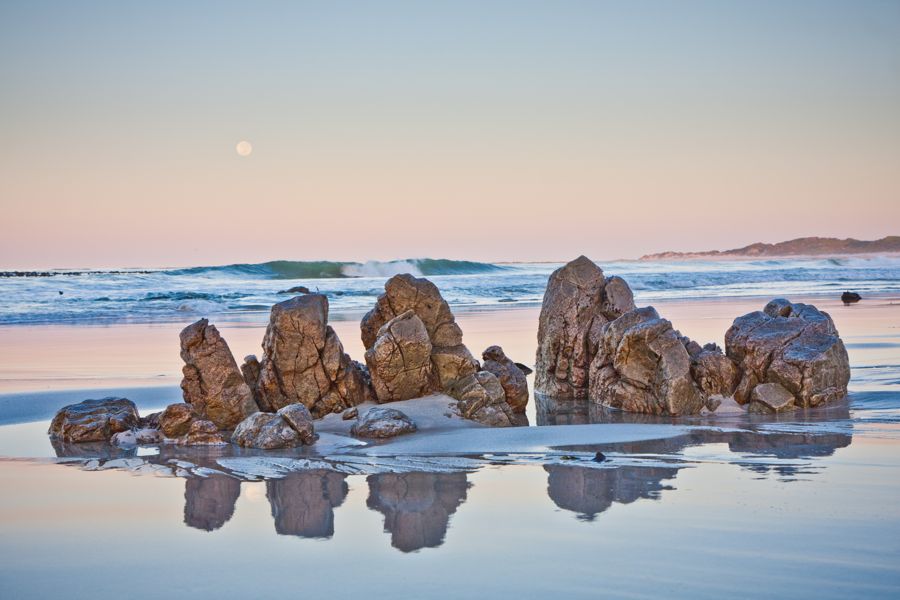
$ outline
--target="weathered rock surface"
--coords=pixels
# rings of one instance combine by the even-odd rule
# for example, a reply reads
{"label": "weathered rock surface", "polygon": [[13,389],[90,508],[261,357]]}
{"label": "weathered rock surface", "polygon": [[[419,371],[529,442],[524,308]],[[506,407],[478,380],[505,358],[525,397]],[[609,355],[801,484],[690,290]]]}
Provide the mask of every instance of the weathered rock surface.
{"label": "weathered rock surface", "polygon": [[[790,302],[784,299],[777,299],[768,303],[764,309],[737,318],[725,336],[726,353],[740,368],[742,375],[733,395],[739,404],[750,403],[756,386],[767,383],[778,383],[794,397],[794,405],[798,407],[817,406],[846,396],[850,374],[848,354],[830,316],[810,305]],[[764,396],[769,397],[770,389]]]}
{"label": "weathered rock surface", "polygon": [[351,434],[358,437],[373,438],[388,438],[416,431],[417,427],[409,417],[400,411],[394,409],[382,407],[374,407],[358,418],[357,422],[351,427]]}
{"label": "weathered rock surface", "polygon": [[590,398],[604,405],[632,412],[662,415],[698,414],[704,407],[713,410],[718,406],[718,401],[712,401],[695,381],[691,372],[692,361],[682,337],[667,320],[661,319],[655,309],[648,307],[630,311],[602,328],[598,349],[590,368]]}
{"label": "weathered rock surface", "polygon": [[757,413],[772,413],[783,412],[795,409],[794,398],[793,394],[778,383],[764,383],[758,385],[753,389],[748,407],[748,412]]}
{"label": "weathered rock surface", "polygon": [[700,389],[708,396],[718,395],[728,397],[732,395],[740,379],[740,371],[734,361],[728,358],[716,344],[708,344],[701,348],[695,342],[689,342],[686,346],[691,358],[691,374]]}
{"label": "weathered rock surface", "polygon": [[328,303],[326,296],[318,294],[309,294],[290,299],[273,306],[263,344],[264,355],[261,361],[257,392],[258,402],[262,410],[271,411],[299,402],[306,406],[316,419],[371,399],[371,391],[365,374],[360,365],[350,359],[333,329],[327,325]]}
{"label": "weathered rock surface", "polygon": [[191,405],[186,403],[176,403],[168,406],[161,414],[159,420],[159,428],[165,437],[174,439],[187,434],[191,424],[197,417]]}
{"label": "weathered rock surface", "polygon": [[596,352],[601,327],[634,308],[633,296],[626,282],[618,277],[606,278],[600,268],[586,257],[581,256],[553,272],[550,277],[544,296],[540,317],[535,372],[535,391],[553,396],[585,398],[588,394],[589,368]]}
{"label": "weathered rock surface", "polygon": [[497,377],[505,393],[505,399],[515,413],[524,413],[529,399],[529,395],[526,374],[511,360],[506,356],[501,347],[496,345],[486,348],[482,354],[483,361],[482,370],[492,373]]}
{"label": "weathered rock surface", "polygon": [[431,361],[435,379],[431,392],[446,388],[452,382],[476,371],[476,362],[462,342],[462,333],[448,305],[434,284],[426,279],[413,277],[407,273],[390,278],[385,285],[385,293],[379,296],[375,307],[361,321],[361,338],[367,351],[374,346],[384,325],[407,311],[411,311],[423,322],[431,347]]}
{"label": "weathered rock surface", "polygon": [[280,408],[277,413],[257,412],[240,423],[235,430],[230,441],[240,446],[263,449],[289,448],[314,443],[317,438],[315,433],[311,414],[300,402]]}
{"label": "weathered rock surface", "polygon": [[202,419],[196,419],[191,422],[186,434],[174,440],[176,444],[190,446],[219,445],[226,445],[228,442],[219,430],[217,425],[211,421]]}
{"label": "weathered rock surface", "polygon": [[381,327],[374,342],[366,352],[365,357],[375,395],[379,402],[387,402],[411,399],[425,395],[437,389],[437,381],[434,374],[431,356],[432,346],[424,322],[410,309],[390,320]]}
{"label": "weathered rock surface", "polygon": [[258,410],[250,389],[245,382],[228,345],[214,326],[209,324],[207,319],[202,319],[184,329],[180,334],[181,356],[185,363],[181,385],[185,402],[192,405],[198,415],[213,422],[219,429],[230,430],[249,415]]}
{"label": "weathered rock surface", "polygon": [[64,407],[57,412],[47,432],[52,438],[67,442],[108,442],[115,434],[139,427],[140,419],[135,404],[126,398],[108,398],[87,400]]}
{"label": "weathered rock surface", "polygon": [[158,429],[144,427],[116,433],[110,438],[110,443],[124,448],[147,444],[155,444],[161,442],[164,438]]}
{"label": "weathered rock surface", "polygon": [[254,355],[246,355],[240,369],[245,382],[248,386],[255,401],[261,410],[269,409],[260,405],[261,400],[258,389],[261,367],[258,358]]}
{"label": "weathered rock surface", "polygon": [[505,393],[499,379],[493,373],[486,371],[480,371],[454,382],[448,389],[447,393],[458,401],[456,406],[463,417],[489,426],[498,427],[512,426],[516,424],[516,416],[511,406],[507,403]]}

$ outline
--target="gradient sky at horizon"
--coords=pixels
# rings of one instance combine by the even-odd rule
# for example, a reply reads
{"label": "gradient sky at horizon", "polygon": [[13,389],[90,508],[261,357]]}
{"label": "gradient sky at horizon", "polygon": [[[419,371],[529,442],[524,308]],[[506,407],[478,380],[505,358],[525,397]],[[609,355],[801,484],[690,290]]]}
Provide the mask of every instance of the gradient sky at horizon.
{"label": "gradient sky at horizon", "polygon": [[[584,253],[597,259],[631,257],[655,251],[724,248],[816,235],[871,239],[900,232],[900,1],[376,2],[58,2],[5,0],[0,7],[0,268],[171,266],[291,259],[376,260],[425,256],[482,260],[563,260]],[[252,156],[238,157],[234,145],[245,139],[253,142]]]}

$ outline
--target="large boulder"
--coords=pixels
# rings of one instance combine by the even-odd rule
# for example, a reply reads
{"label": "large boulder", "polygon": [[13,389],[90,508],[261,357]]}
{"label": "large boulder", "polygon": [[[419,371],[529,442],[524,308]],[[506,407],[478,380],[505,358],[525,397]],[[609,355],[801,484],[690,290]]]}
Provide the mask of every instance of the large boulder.
{"label": "large boulder", "polygon": [[691,374],[699,387],[708,396],[718,395],[725,397],[732,396],[741,376],[738,366],[722,352],[721,348],[714,344],[707,344],[701,348],[694,342],[689,341],[685,346],[691,356]]}
{"label": "large boulder", "polygon": [[385,293],[379,296],[376,305],[361,321],[361,339],[367,351],[374,346],[384,325],[407,311],[411,311],[423,322],[431,347],[431,360],[437,388],[441,390],[460,378],[473,373],[477,370],[476,362],[462,341],[462,333],[448,305],[434,284],[427,279],[414,277],[408,273],[391,277],[385,284]]}
{"label": "large boulder", "polygon": [[[360,365],[350,359],[333,329],[327,325],[328,311],[328,299],[322,294],[309,294],[290,299],[273,306],[263,343],[263,357],[259,365],[259,377],[256,389],[260,409],[271,412],[298,402],[306,406],[316,419],[371,399],[371,391],[364,372]],[[245,373],[252,375],[255,368],[249,357],[245,364]]]}
{"label": "large boulder", "polygon": [[379,402],[386,402],[404,400],[421,397],[439,389],[431,358],[432,347],[428,333],[423,322],[413,311],[409,310],[390,320],[381,327],[374,342],[365,353],[365,357],[375,394]]}
{"label": "large boulder", "polygon": [[280,408],[277,413],[257,412],[250,416],[239,424],[232,435],[231,441],[239,446],[252,448],[267,449],[289,448],[314,443],[317,438],[314,429],[311,415],[304,405],[297,403]]}
{"label": "large boulder", "polygon": [[525,373],[512,360],[507,357],[500,346],[493,345],[487,348],[482,354],[483,361],[482,370],[492,373],[496,376],[505,393],[505,400],[516,413],[524,413],[529,399],[528,385]]}
{"label": "large boulder", "polygon": [[557,270],[550,276],[544,296],[539,323],[535,374],[535,391],[556,397],[583,398],[588,394],[590,366],[596,352],[602,326],[634,308],[633,296],[626,282],[618,277],[606,278],[600,268],[586,257],[581,256]]}
{"label": "large boulder", "polygon": [[51,422],[48,432],[51,438],[66,442],[108,442],[115,434],[140,427],[140,419],[135,404],[128,399],[110,397],[102,399],[91,399],[64,407],[58,411]]}
{"label": "large boulder", "polygon": [[360,416],[357,421],[351,428],[351,434],[357,437],[370,438],[386,438],[393,437],[403,434],[415,432],[417,428],[415,424],[407,415],[400,411],[384,407],[375,407],[368,410],[365,414]]}
{"label": "large boulder", "polygon": [[505,393],[499,379],[493,373],[486,371],[480,371],[456,381],[448,388],[447,393],[457,400],[457,408],[463,417],[492,427],[503,427],[516,425],[517,420],[512,407],[507,403]]}
{"label": "large boulder", "polygon": [[[793,397],[793,405],[797,407],[817,406],[846,396],[850,375],[849,360],[846,349],[829,315],[810,305],[777,299],[768,303],[762,311],[753,312],[736,319],[725,336],[726,354],[739,365],[742,375],[734,393],[735,400],[742,405],[754,400],[754,391],[760,384],[777,383]],[[789,408],[781,391],[768,388],[756,396],[764,407],[769,399],[782,410]]]}
{"label": "large boulder", "polygon": [[601,404],[631,412],[673,416],[699,413],[704,407],[714,411],[719,402],[711,399],[696,383],[691,372],[692,361],[683,337],[674,329],[669,321],[660,318],[655,309],[647,307],[628,312],[602,328],[598,349],[590,368],[590,398]]}
{"label": "large boulder", "polygon": [[193,410],[192,405],[185,403],[178,403],[167,406],[161,413],[159,419],[159,428],[165,437],[173,439],[183,436],[187,433],[190,428],[191,424],[197,417]]}
{"label": "large boulder", "polygon": [[248,416],[258,410],[250,389],[245,382],[229,347],[216,328],[204,318],[183,329],[180,335],[181,357],[185,363],[181,386],[185,402],[192,405],[195,412],[202,418],[210,420],[221,430],[230,430]]}

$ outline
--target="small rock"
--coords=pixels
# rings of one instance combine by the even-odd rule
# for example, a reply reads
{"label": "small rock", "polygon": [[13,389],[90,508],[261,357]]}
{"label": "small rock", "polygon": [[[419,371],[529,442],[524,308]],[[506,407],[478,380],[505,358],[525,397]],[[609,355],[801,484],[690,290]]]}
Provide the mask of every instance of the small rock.
{"label": "small rock", "polygon": [[136,406],[128,399],[111,397],[97,400],[88,400],[64,407],[58,411],[51,423],[48,433],[52,438],[68,442],[109,441],[113,435],[139,427],[140,419]]}
{"label": "small rock", "polygon": [[395,409],[380,407],[376,407],[368,410],[351,428],[351,434],[358,437],[373,438],[387,438],[409,433],[415,432],[417,428],[414,422],[405,414]]}
{"label": "small rock", "polygon": [[180,438],[176,438],[176,444],[189,446],[206,445],[224,445],[228,443],[219,431],[217,425],[211,421],[199,419],[192,421],[187,434]]}
{"label": "small rock", "polygon": [[309,294],[310,290],[304,286],[296,286],[288,289],[277,292],[279,294]]}
{"label": "small rock", "polygon": [[353,407],[346,410],[342,413],[342,420],[349,420],[358,418],[358,407]]}
{"label": "small rock", "polygon": [[858,302],[863,298],[858,293],[846,291],[841,295],[841,301],[845,304],[850,304]]}
{"label": "small rock", "polygon": [[308,409],[302,403],[295,403],[282,408],[277,412],[299,435],[302,443],[308,445],[312,444],[318,439],[318,435],[314,432],[314,425],[312,416]]}
{"label": "small rock", "polygon": [[166,437],[173,439],[178,438],[187,434],[193,421],[195,420],[196,416],[191,405],[186,403],[176,403],[168,406],[161,414],[159,418],[159,428]]}
{"label": "small rock", "polygon": [[515,366],[519,368],[526,376],[532,374],[533,370],[525,364],[517,362],[514,362]]}
{"label": "small rock", "polygon": [[139,429],[131,430],[114,434],[110,440],[110,443],[121,447],[129,447],[146,444],[156,444],[162,441],[163,437],[159,429],[141,428]]}
{"label": "small rock", "polygon": [[781,385],[777,383],[764,383],[756,386],[752,392],[748,412],[759,413],[777,413],[795,409],[795,397],[786,389]]}
{"label": "small rock", "polygon": [[304,444],[303,439],[298,431],[293,428],[289,422],[282,414],[258,412],[250,416],[239,424],[232,435],[231,441],[239,446],[263,449],[272,449],[296,447]]}
{"label": "small rock", "polygon": [[593,459],[594,462],[603,462],[607,460],[607,457],[601,452],[596,452],[596,453]]}
{"label": "small rock", "polygon": [[489,426],[496,427],[514,426],[516,422],[515,414],[511,406],[507,403],[505,393],[498,378],[492,373],[487,371],[480,371],[454,382],[447,391],[449,395],[457,400],[457,408],[463,417]]}
{"label": "small rock", "polygon": [[506,402],[512,407],[513,411],[519,413],[524,413],[529,399],[528,386],[525,373],[518,368],[515,363],[507,357],[500,346],[494,345],[484,350],[482,357],[484,361],[482,369],[492,373],[498,378],[505,393]]}

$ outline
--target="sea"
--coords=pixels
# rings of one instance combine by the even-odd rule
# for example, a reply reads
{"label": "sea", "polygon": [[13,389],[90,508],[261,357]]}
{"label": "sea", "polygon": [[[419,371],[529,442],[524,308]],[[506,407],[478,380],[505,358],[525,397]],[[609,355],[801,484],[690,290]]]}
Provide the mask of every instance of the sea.
{"label": "sea", "polygon": [[[423,258],[392,261],[346,262],[281,260],[261,263],[179,268],[109,269],[60,269],[37,271],[0,271],[0,325],[65,323],[178,322],[205,316],[240,321],[265,321],[272,305],[295,294],[289,290],[300,286],[328,295],[332,319],[369,311],[388,277],[404,272],[433,280],[453,309],[485,309],[540,305],[549,274],[562,263],[499,263]],[[598,261],[605,274],[623,276],[634,291],[638,305],[655,300],[744,297],[789,297],[838,295],[848,289],[864,296],[900,293],[900,256],[659,261]]]}

